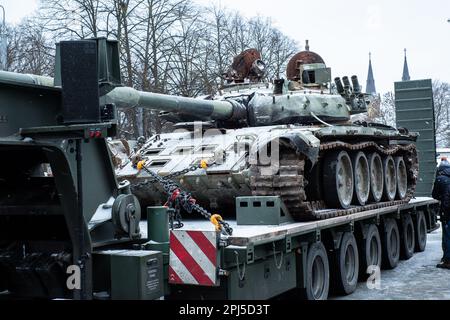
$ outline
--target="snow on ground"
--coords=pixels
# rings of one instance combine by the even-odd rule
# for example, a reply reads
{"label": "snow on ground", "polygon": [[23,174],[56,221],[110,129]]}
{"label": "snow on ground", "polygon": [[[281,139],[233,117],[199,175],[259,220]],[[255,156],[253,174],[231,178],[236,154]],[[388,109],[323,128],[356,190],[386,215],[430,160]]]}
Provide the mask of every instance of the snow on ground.
{"label": "snow on ground", "polygon": [[357,290],[351,295],[344,297],[330,297],[330,299],[347,300],[450,300],[450,270],[437,269],[436,266],[442,257],[442,249],[441,245],[442,231],[439,229],[428,235],[428,240],[425,252],[417,253],[408,261],[401,261],[396,269],[392,270],[382,270],[381,275],[381,289],[368,289],[367,285],[363,282],[358,284]]}

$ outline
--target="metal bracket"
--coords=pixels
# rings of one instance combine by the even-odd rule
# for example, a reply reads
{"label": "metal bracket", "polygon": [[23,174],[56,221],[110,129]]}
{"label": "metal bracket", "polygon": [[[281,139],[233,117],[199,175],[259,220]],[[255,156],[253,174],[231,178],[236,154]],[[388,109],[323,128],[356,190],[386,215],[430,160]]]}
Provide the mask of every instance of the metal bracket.
{"label": "metal bracket", "polygon": [[219,269],[218,271],[218,275],[221,276],[223,276],[228,277],[230,274],[230,272],[226,270],[222,269]]}
{"label": "metal bracket", "polygon": [[247,264],[249,264],[254,263],[255,259],[254,247],[251,243],[251,245],[247,245],[246,254],[246,260]]}
{"label": "metal bracket", "polygon": [[286,253],[290,253],[292,250],[292,237],[290,236],[286,236],[285,241],[285,249]]}
{"label": "metal bracket", "polygon": [[230,244],[230,240],[227,238],[225,238],[221,236],[219,239],[219,247],[224,248],[228,247]]}

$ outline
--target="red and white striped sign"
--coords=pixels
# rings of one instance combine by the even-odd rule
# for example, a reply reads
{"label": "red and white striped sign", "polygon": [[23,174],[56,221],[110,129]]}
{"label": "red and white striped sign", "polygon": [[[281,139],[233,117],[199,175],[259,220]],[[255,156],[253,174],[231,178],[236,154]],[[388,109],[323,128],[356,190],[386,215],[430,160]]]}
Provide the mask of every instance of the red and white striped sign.
{"label": "red and white striped sign", "polygon": [[169,274],[169,283],[176,284],[185,284],[207,286],[217,286],[217,281],[218,265],[217,232],[213,231],[196,231],[174,230],[170,234],[170,251]]}

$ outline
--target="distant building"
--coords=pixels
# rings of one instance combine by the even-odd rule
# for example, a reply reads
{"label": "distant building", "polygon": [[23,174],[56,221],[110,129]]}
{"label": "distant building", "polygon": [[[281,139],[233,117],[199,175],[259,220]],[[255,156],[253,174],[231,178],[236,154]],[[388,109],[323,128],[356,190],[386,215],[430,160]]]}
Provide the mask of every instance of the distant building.
{"label": "distant building", "polygon": [[406,53],[407,51],[408,50],[404,49],[404,63],[403,70],[402,81],[408,81],[410,80],[410,76],[409,71],[407,59],[407,55]]}
{"label": "distant building", "polygon": [[367,81],[366,86],[366,93],[374,95],[374,96],[377,95],[376,90],[374,77],[373,72],[371,57],[371,53],[369,53],[369,65]]}

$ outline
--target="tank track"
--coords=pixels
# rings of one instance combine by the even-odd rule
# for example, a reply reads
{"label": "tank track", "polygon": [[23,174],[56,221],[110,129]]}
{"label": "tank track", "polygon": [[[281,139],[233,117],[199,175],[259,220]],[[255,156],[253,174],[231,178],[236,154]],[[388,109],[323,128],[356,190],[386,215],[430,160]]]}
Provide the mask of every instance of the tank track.
{"label": "tank track", "polygon": [[252,195],[257,196],[267,196],[271,195],[280,196],[284,202],[293,218],[298,221],[303,221],[320,220],[352,214],[367,210],[371,210],[381,208],[408,203],[413,196],[418,176],[418,166],[416,148],[414,144],[404,145],[396,145],[385,148],[372,141],[354,144],[336,141],[336,142],[323,143],[320,147],[321,157],[326,152],[336,150],[359,151],[377,151],[381,155],[403,155],[406,163],[409,183],[407,193],[405,199],[369,204],[362,206],[355,206],[348,209],[327,209],[324,200],[314,201],[307,201],[306,190],[307,182],[304,175],[306,160],[304,156],[296,154],[294,150],[290,152],[280,154],[280,161],[278,174],[272,175],[265,175],[263,166],[252,166],[251,171],[253,175],[250,178],[250,186],[252,190]]}

